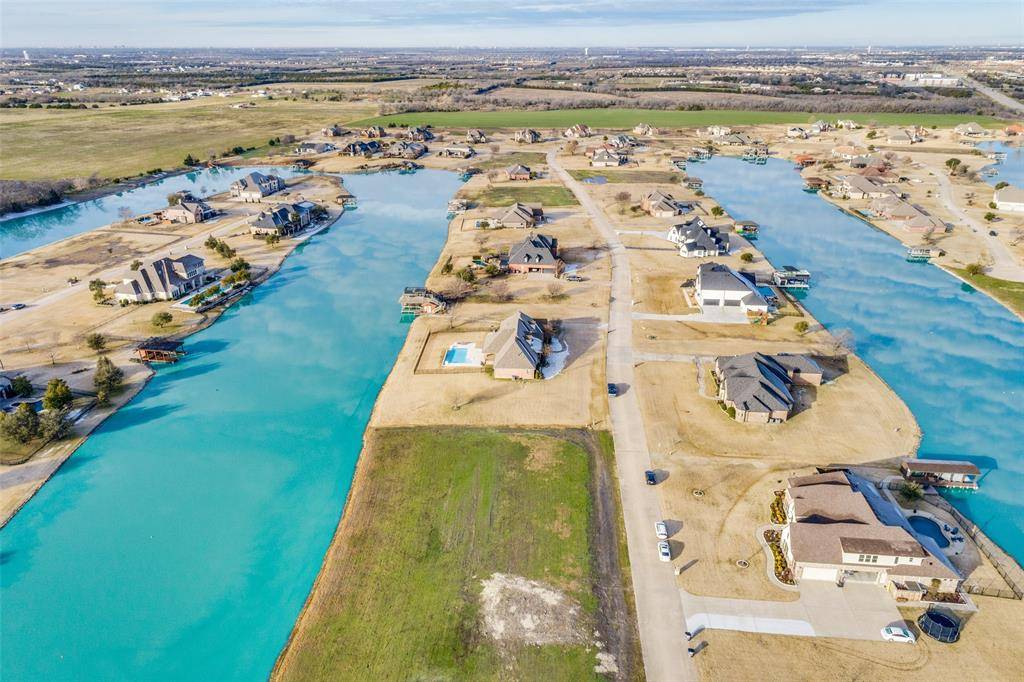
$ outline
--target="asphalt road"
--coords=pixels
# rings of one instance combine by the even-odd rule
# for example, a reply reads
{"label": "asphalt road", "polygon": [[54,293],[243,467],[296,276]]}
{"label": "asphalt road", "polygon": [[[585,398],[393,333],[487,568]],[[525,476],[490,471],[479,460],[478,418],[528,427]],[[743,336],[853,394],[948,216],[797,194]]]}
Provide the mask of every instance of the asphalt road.
{"label": "asphalt road", "polygon": [[616,461],[646,679],[653,682],[697,681],[699,677],[695,666],[686,653],[685,618],[672,566],[659,560],[656,549],[655,522],[663,518],[658,491],[645,484],[644,471],[652,468],[641,412],[634,388],[635,384],[632,338],[632,296],[630,268],[627,253],[615,230],[602,210],[581,185],[558,164],[555,150],[547,154],[547,165],[576,196],[609,246],[612,262],[611,300],[607,341],[607,382],[617,384],[621,394],[609,400]]}

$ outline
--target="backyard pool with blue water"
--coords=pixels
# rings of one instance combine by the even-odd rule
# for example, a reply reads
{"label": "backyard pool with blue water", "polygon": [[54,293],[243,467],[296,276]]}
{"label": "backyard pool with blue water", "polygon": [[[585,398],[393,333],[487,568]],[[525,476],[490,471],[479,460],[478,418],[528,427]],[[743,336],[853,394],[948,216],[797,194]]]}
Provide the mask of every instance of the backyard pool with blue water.
{"label": "backyard pool with blue water", "polygon": [[949,546],[949,541],[937,523],[932,519],[922,516],[915,515],[908,518],[910,525],[919,533],[934,539],[940,548],[944,548]]}

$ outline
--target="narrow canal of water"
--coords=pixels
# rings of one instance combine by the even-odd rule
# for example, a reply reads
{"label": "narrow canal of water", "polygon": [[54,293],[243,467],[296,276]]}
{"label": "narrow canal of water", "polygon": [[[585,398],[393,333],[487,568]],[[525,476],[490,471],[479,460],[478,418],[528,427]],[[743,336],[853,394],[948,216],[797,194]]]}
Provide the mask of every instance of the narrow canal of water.
{"label": "narrow canal of water", "polygon": [[119,210],[126,207],[135,216],[167,206],[167,195],[185,189],[202,198],[228,190],[232,182],[255,170],[267,173],[272,172],[287,178],[301,173],[285,167],[225,167],[198,170],[152,182],[138,188],[104,196],[96,199],[72,204],[17,217],[0,220],[0,258],[8,258],[29,250],[120,220]]}
{"label": "narrow canal of water", "polygon": [[[802,191],[802,180],[789,162],[775,159],[760,167],[735,159],[716,157],[692,170],[704,179],[706,192],[720,202],[735,220],[756,220],[762,227],[757,245],[776,266],[795,265],[813,272],[813,284],[803,301],[814,316],[831,330],[851,329],[858,354],[896,391],[913,412],[924,433],[919,456],[971,460],[984,470],[980,492],[951,495],[951,500],[1017,560],[1024,560],[1024,437],[1024,323],[999,304],[932,265],[905,262],[906,248],[893,238],[841,212],[821,198]],[[822,464],[836,460],[832,453],[822,452]],[[880,460],[900,453],[878,452]]]}
{"label": "narrow canal of water", "polygon": [[453,173],[423,170],[413,175],[346,176],[345,183],[358,197],[360,207],[289,256],[280,272],[226,313],[215,325],[186,340],[187,359],[165,369],[127,406],[108,420],[0,533],[1,678],[5,680],[258,680],[267,676],[309,591],[342,510],[371,408],[403,342],[408,327],[399,323],[398,297],[403,286],[422,284],[446,237],[446,202],[461,184]]}

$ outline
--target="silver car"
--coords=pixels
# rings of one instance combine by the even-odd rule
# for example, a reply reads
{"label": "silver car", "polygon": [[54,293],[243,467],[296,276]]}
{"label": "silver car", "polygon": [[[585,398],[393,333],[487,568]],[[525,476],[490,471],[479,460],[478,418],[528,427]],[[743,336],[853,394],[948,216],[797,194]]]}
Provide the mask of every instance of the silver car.
{"label": "silver car", "polygon": [[663,562],[670,562],[672,558],[670,545],[667,541],[663,541],[658,543],[658,547],[659,559]]}

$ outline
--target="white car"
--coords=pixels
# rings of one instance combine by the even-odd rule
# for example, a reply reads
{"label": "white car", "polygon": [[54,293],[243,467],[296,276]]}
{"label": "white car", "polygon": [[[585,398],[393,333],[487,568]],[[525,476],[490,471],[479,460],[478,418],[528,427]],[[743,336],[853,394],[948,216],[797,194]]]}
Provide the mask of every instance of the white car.
{"label": "white car", "polygon": [[888,626],[881,629],[882,638],[886,641],[904,643],[915,643],[916,639],[913,633],[907,628],[896,626]]}
{"label": "white car", "polygon": [[668,532],[667,526],[664,521],[659,521],[655,523],[655,529],[656,537],[661,540],[665,540],[669,537]]}
{"label": "white car", "polygon": [[670,546],[668,542],[664,541],[658,543],[658,547],[659,559],[663,562],[670,562],[672,558]]}

